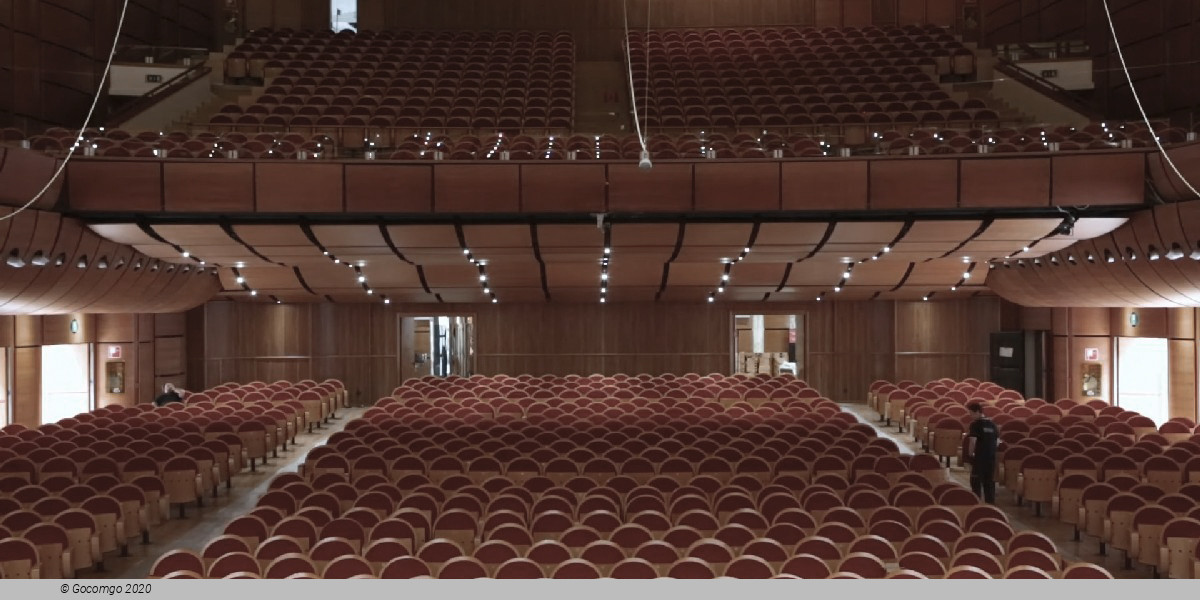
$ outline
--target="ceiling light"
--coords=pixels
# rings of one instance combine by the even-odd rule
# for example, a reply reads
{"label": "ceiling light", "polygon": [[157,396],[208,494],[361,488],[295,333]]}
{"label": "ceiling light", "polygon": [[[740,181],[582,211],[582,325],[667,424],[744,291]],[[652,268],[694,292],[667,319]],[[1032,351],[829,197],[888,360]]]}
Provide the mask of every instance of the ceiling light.
{"label": "ceiling light", "polygon": [[1105,262],[1111,264],[1116,262],[1116,258],[1107,247],[1103,252],[1105,258]]}
{"label": "ceiling light", "polygon": [[603,281],[607,281],[608,279],[608,274],[606,273],[602,273],[601,276],[601,280]]}
{"label": "ceiling light", "polygon": [[32,257],[30,261],[34,266],[39,266],[39,267],[48,265],[51,259],[41,251],[37,251]]}
{"label": "ceiling light", "polygon": [[839,286],[835,286],[832,290],[836,293],[840,293],[840,292],[842,288]]}
{"label": "ceiling light", "polygon": [[482,291],[486,295],[490,295],[491,293],[491,291],[489,287],[485,286]]}
{"label": "ceiling light", "polygon": [[186,250],[181,252],[181,256],[184,258],[188,258],[190,257],[190,253]]}
{"label": "ceiling light", "polygon": [[725,291],[725,287],[723,286],[718,287],[718,293],[722,293]]}
{"label": "ceiling light", "polygon": [[971,275],[972,274],[968,271],[963,273],[963,279],[969,279]]}
{"label": "ceiling light", "polygon": [[373,289],[368,288],[365,292],[369,295],[373,295]]}
{"label": "ceiling light", "polygon": [[340,264],[341,261],[335,257],[332,259],[334,264]]}
{"label": "ceiling light", "polygon": [[1030,247],[1028,246],[1024,246],[1022,250],[1022,252],[1028,252],[1030,251]]}
{"label": "ceiling light", "polygon": [[[1196,248],[1190,253],[1189,257],[1193,260],[1200,260],[1200,244],[1198,244]],[[35,257],[36,259],[36,254]]]}
{"label": "ceiling light", "polygon": [[235,282],[240,285],[244,283],[245,281],[244,277],[240,276],[235,277]]}
{"label": "ceiling light", "polygon": [[493,297],[491,301],[493,304],[498,303],[498,298]]}
{"label": "ceiling light", "polygon": [[843,273],[843,279],[849,279],[851,275],[851,272],[848,270]]}
{"label": "ceiling light", "polygon": [[483,282],[487,281],[487,275],[485,274],[481,274],[479,277],[479,281]]}
{"label": "ceiling light", "polygon": [[383,300],[385,304],[390,304],[391,302],[390,298],[384,298],[384,300]]}
{"label": "ceiling light", "polygon": [[962,261],[964,263],[969,263],[970,261],[970,257],[963,256]]}
{"label": "ceiling light", "polygon": [[1073,265],[1076,264],[1076,260],[1073,254],[1068,254],[1068,255],[1067,259],[1069,263]]}
{"label": "ceiling light", "polygon": [[[329,256],[329,252],[326,250],[325,250],[322,252],[323,256]],[[240,262],[239,264],[241,264]]]}
{"label": "ceiling light", "polygon": [[[1131,247],[1126,247],[1125,251],[1125,259],[1131,261],[1136,260],[1137,256],[1136,251]],[[1197,255],[1200,256],[1200,254]]]}
{"label": "ceiling light", "polygon": [[602,296],[601,297],[599,301],[601,302],[599,303],[606,303],[606,298]]}
{"label": "ceiling light", "polygon": [[722,275],[722,281],[727,281],[729,280],[729,276],[727,273]]}
{"label": "ceiling light", "polygon": [[929,301],[929,295],[925,295],[922,299],[924,301]]}
{"label": "ceiling light", "polygon": [[76,264],[77,268],[84,269],[88,268],[88,263],[87,256],[85,255],[80,257]]}
{"label": "ceiling light", "polygon": [[883,247],[882,251],[885,253],[889,253],[891,251],[891,247],[890,245],[888,246]]}
{"label": "ceiling light", "polygon": [[18,249],[14,248],[10,253],[6,261],[9,266],[15,268],[23,268],[26,263],[21,257]]}
{"label": "ceiling light", "polygon": [[1159,260],[1161,256],[1158,250],[1155,246],[1151,245],[1150,244],[1148,252],[1148,259],[1152,261]]}
{"label": "ceiling light", "polygon": [[611,254],[611,248],[609,247],[605,247],[604,250],[604,254],[607,255]]}
{"label": "ceiling light", "polygon": [[250,293],[251,296],[257,296],[258,293],[257,290],[251,290]]}
{"label": "ceiling light", "polygon": [[465,248],[463,250],[463,254],[466,255],[470,255],[471,253],[471,251],[469,249]]}
{"label": "ceiling light", "polygon": [[107,257],[101,257],[97,262],[97,269],[108,269],[108,262]]}
{"label": "ceiling light", "polygon": [[711,295],[710,295],[707,300],[710,304],[711,303],[715,302],[715,296]]}
{"label": "ceiling light", "polygon": [[744,247],[743,252],[743,253],[747,254],[751,251],[750,247]]}
{"label": "ceiling light", "polygon": [[1086,260],[1090,263],[1094,263],[1095,261],[1095,256],[1092,252],[1088,251],[1086,255]]}
{"label": "ceiling light", "polygon": [[1166,258],[1169,260],[1178,260],[1184,257],[1184,253],[1182,247],[1177,243],[1172,243],[1171,249],[1166,253]]}
{"label": "ceiling light", "polygon": [[358,283],[362,283],[366,282],[366,277],[363,275],[359,275],[357,279]]}

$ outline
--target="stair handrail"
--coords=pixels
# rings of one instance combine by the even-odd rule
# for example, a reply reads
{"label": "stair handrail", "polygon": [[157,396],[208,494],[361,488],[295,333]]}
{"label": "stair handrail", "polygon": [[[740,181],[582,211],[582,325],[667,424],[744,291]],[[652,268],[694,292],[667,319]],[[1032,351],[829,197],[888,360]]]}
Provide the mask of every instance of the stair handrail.
{"label": "stair handrail", "polygon": [[112,128],[119,127],[127,121],[151,108],[166,98],[201,78],[206,77],[211,73],[212,69],[205,60],[194,64],[126,105],[106,119],[106,126]]}
{"label": "stair handrail", "polygon": [[1045,96],[1085,116],[1094,121],[1103,119],[1103,115],[1098,112],[1090,103],[1068,90],[1026,69],[1002,56],[998,56],[995,69],[999,72],[1012,78],[1041,93]]}

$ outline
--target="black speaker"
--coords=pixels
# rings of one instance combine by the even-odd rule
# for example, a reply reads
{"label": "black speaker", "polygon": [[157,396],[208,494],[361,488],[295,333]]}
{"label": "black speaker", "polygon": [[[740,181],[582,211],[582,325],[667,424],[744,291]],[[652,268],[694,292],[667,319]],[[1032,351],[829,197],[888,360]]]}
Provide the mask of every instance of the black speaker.
{"label": "black speaker", "polygon": [[1014,332],[995,332],[990,335],[989,364],[989,379],[997,384],[1020,392],[1027,398],[1043,396],[1046,389],[1045,374],[1045,347],[1046,331],[1016,331]]}

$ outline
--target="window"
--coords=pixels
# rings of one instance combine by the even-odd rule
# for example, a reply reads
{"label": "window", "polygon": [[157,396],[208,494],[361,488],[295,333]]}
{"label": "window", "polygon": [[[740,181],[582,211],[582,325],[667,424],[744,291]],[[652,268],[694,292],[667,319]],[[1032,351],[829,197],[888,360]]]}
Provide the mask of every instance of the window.
{"label": "window", "polygon": [[357,0],[331,0],[331,13],[332,22],[331,27],[334,32],[336,32],[348,29],[357,33]]}

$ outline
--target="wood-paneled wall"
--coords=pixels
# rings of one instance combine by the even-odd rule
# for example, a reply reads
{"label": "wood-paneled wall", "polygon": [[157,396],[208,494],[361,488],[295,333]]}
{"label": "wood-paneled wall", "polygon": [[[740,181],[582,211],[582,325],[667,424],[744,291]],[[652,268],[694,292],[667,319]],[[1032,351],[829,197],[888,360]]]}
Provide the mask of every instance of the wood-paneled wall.
{"label": "wood-paneled wall", "polygon": [[539,373],[732,372],[733,314],[804,313],[807,317],[807,374],[810,383],[838,400],[860,401],[873,379],[987,377],[988,333],[1018,328],[1017,308],[995,297],[981,297],[958,301],[930,302],[831,302],[791,304],[533,304],[385,306],[373,304],[320,304],[276,305],[217,301],[190,312],[188,318],[191,388],[198,389],[229,381],[339,378],[349,386],[356,402],[370,403],[399,384],[398,315],[464,314],[476,317],[476,370],[480,373]]}
{"label": "wood-paneled wall", "polygon": [[[49,345],[94,343],[94,374],[96,406],[120,405],[125,406],[152,401],[166,382],[183,383],[186,379],[184,315],[180,313],[149,315],[125,314],[78,314],[41,316],[0,316],[0,345],[12,349],[14,378],[12,382],[13,422],[31,426],[40,425],[41,371],[41,347]],[[125,362],[125,387],[122,393],[110,393],[105,382],[105,364],[117,360]],[[119,347],[121,359],[109,359],[108,347]],[[71,331],[72,320],[78,324],[76,333]]]}
{"label": "wood-paneled wall", "polygon": [[[1200,46],[1195,41],[1200,38],[1200,3],[1184,0],[1110,0],[1113,20],[1133,77],[1134,84],[1146,110],[1152,117],[1171,116],[1181,125],[1190,125],[1198,115],[1196,106],[1200,103],[1200,87],[1193,84],[1200,76]],[[1055,41],[1086,41],[1093,57],[1097,108],[1110,118],[1140,118],[1112,40],[1112,36],[1101,0],[980,0],[981,29],[985,45]]]}
{"label": "wood-paneled wall", "polygon": [[[1169,413],[1171,417],[1181,416],[1196,419],[1198,412],[1197,379],[1197,346],[1200,342],[1195,308],[1026,308],[1021,310],[1022,328],[1032,330],[1050,330],[1053,337],[1048,341],[1047,379],[1050,383],[1049,398],[1081,398],[1083,364],[1093,362],[1101,366],[1101,397],[1112,403],[1115,395],[1115,337],[1165,338],[1169,340],[1168,360],[1170,364],[1169,385],[1170,402]],[[1096,361],[1085,361],[1085,350],[1093,347],[1100,353]],[[1137,312],[1137,327],[1131,325],[1130,315]]]}
{"label": "wood-paneled wall", "polygon": [[[17,0],[0,3],[0,126],[14,126],[33,133],[48,126],[80,127],[100,80],[112,43],[122,3],[109,0]],[[130,0],[122,33],[121,46],[140,45],[210,47],[215,35],[216,2],[212,0]],[[99,104],[97,118],[102,119],[106,109],[106,102]]]}

